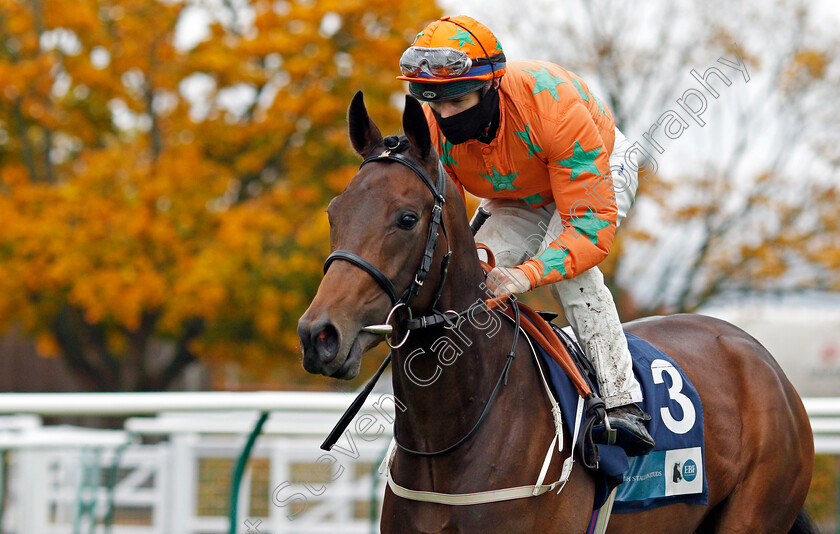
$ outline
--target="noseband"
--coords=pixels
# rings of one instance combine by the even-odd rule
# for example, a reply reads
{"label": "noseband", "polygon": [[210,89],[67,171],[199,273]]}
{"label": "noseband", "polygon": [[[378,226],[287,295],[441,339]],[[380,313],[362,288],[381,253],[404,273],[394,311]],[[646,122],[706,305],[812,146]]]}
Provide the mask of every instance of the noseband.
{"label": "noseband", "polygon": [[[447,174],[439,162],[436,185],[420,165],[403,154],[409,145],[406,139],[391,135],[384,139],[386,149],[381,153],[367,157],[360,165],[360,169],[371,162],[384,163],[394,162],[406,166],[415,173],[432,193],[434,200],[423,257],[411,284],[399,295],[392,281],[380,269],[364,258],[353,252],[345,250],[336,250],[329,255],[324,264],[324,274],[335,260],[347,261],[368,273],[380,286],[390,298],[392,307],[385,324],[368,326],[366,330],[375,333],[384,333],[390,347],[397,348],[407,340],[408,335],[398,344],[392,345],[387,337],[392,330],[388,322],[397,309],[404,307],[411,319],[410,303],[419,292],[430,270],[440,229],[446,238],[446,231],[442,216],[442,209],[445,202],[446,184]],[[434,307],[441,295],[452,250],[448,248],[442,261],[440,281],[435,293],[431,307]],[[447,237],[447,248],[450,243]]]}

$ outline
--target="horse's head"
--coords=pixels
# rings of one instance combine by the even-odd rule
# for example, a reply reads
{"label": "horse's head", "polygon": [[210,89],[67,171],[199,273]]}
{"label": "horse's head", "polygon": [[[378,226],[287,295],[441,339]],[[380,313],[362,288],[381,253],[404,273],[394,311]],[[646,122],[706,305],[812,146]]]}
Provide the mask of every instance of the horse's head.
{"label": "horse's head", "polygon": [[[409,299],[411,308],[423,310],[431,306],[443,278],[441,266],[450,241],[438,227],[444,198],[441,193],[446,181],[445,173],[439,174],[438,156],[432,145],[426,120],[420,104],[407,96],[402,125],[407,138],[383,138],[378,128],[369,117],[360,91],[354,98],[348,112],[350,140],[355,150],[366,160],[342,194],[332,200],[327,210],[331,227],[330,240],[332,253],[325,266],[326,272],[315,297],[298,324],[304,367],[307,371],[337,378],[352,379],[358,375],[362,354],[383,340],[383,335],[362,330],[369,325],[384,322],[395,305]],[[460,196],[450,188],[449,198],[464,212]],[[428,247],[432,256],[423,262]],[[423,269],[429,274],[421,273],[419,286],[415,281]]]}

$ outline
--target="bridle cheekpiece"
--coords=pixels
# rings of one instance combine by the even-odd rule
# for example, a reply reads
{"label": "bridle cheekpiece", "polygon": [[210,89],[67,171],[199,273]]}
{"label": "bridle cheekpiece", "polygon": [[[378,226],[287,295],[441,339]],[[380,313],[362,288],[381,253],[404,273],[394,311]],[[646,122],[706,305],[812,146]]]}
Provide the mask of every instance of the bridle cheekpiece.
{"label": "bridle cheekpiece", "polygon": [[[442,164],[438,164],[437,180],[435,184],[423,167],[402,153],[411,145],[405,137],[389,136],[384,139],[385,151],[369,156],[363,160],[360,169],[370,163],[396,163],[406,166],[414,172],[432,193],[434,200],[423,257],[410,285],[399,294],[391,279],[377,267],[356,253],[345,250],[336,250],[329,255],[324,264],[324,274],[335,260],[347,261],[368,273],[380,286],[390,298],[392,307],[384,324],[370,325],[361,330],[386,336],[386,341],[391,348],[398,348],[407,341],[410,330],[406,329],[405,337],[398,343],[392,344],[389,335],[394,331],[389,322],[400,308],[407,310],[408,320],[412,319],[410,304],[413,299],[420,291],[430,270],[440,231],[446,236],[446,231],[442,215],[445,200],[447,176]],[[451,253],[449,247],[441,263],[441,272],[440,281],[433,298],[431,309],[435,306],[442,292]],[[447,247],[450,243],[447,237]]]}

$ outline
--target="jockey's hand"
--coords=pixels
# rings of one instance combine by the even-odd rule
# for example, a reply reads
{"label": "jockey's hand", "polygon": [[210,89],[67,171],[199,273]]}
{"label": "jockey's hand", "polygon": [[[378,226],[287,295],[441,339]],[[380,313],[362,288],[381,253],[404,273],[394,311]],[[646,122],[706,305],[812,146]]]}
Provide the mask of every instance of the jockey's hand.
{"label": "jockey's hand", "polygon": [[495,267],[488,273],[486,281],[488,288],[496,298],[501,299],[506,297],[511,294],[517,294],[526,292],[532,289],[530,280],[521,269],[500,267]]}

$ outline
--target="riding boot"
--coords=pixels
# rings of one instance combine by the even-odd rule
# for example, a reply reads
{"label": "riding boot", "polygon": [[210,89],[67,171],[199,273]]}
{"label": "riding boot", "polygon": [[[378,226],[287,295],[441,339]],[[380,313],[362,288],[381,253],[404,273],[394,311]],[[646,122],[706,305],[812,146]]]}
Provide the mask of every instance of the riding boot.
{"label": "riding boot", "polygon": [[635,404],[629,404],[606,410],[610,426],[610,432],[603,423],[594,427],[593,432],[593,440],[597,443],[610,445],[615,444],[621,446],[628,456],[641,456],[650,452],[655,444],[653,439],[648,432],[644,424],[652,418]]}
{"label": "riding boot", "polygon": [[563,309],[565,315],[587,356],[594,366],[599,384],[601,396],[605,403],[611,427],[616,431],[615,435],[616,444],[622,446],[629,455],[647,454],[655,443],[643,423],[651,418],[633,403],[642,401],[641,387],[633,374],[631,357],[612,296],[603,281],[603,276],[596,266],[571,279],[560,281],[549,286],[553,295]]}

